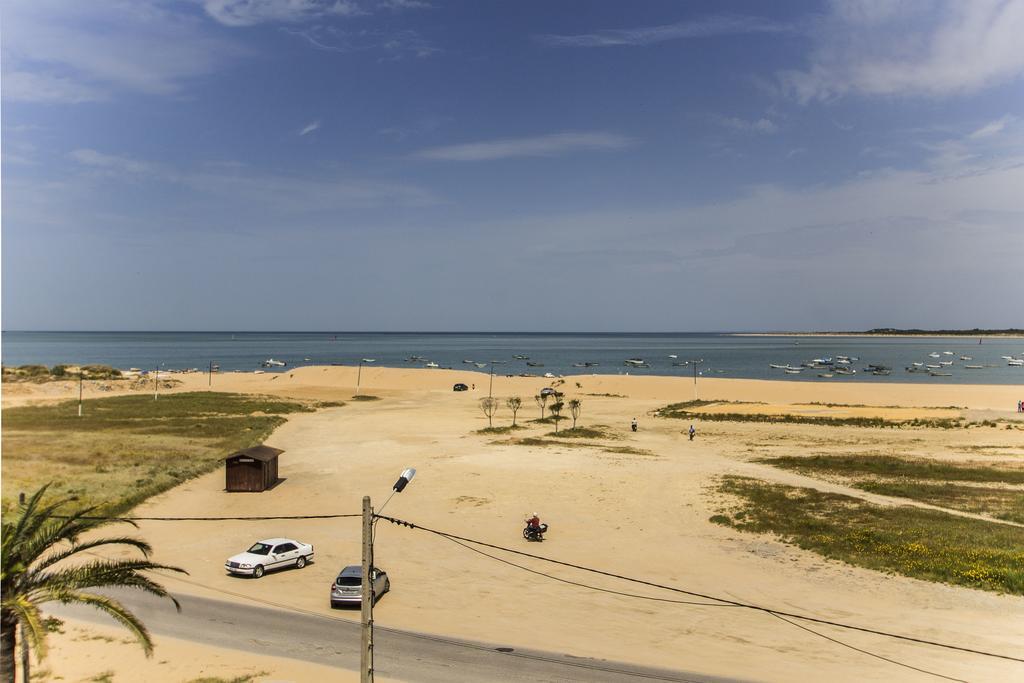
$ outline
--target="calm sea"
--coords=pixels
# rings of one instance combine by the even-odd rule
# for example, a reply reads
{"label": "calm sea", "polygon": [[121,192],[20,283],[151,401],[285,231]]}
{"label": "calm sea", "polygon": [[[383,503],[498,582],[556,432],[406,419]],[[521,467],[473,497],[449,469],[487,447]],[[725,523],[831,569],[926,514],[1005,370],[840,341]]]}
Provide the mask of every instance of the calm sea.
{"label": "calm sea", "polygon": [[[1002,356],[1023,357],[1024,339],[974,338],[759,337],[709,333],[653,333],[631,334],[434,333],[110,332],[3,332],[1,352],[3,365],[103,364],[121,368],[204,369],[212,362],[224,370],[252,371],[270,358],[287,362],[287,368],[306,365],[358,364],[362,358],[373,358],[376,365],[394,367],[423,367],[429,360],[445,368],[478,369],[464,361],[487,363],[496,360],[495,373],[620,374],[692,375],[692,366],[672,365],[692,359],[703,359],[697,370],[704,376],[831,382],[856,381],[888,382],[1024,384],[1024,367],[1011,367]],[[796,375],[768,367],[770,363],[797,366],[812,359],[841,356],[857,358],[850,366],[858,371],[854,376],[818,378],[819,370],[806,370]],[[953,361],[940,369],[950,377],[910,374],[904,368],[915,362],[936,365]],[[891,376],[875,376],[863,371],[868,363],[891,366]],[[642,358],[650,368],[626,367],[624,359]],[[517,354],[544,367],[530,367]],[[978,370],[963,367],[968,364],[985,366]],[[592,363],[591,367],[573,367],[579,363]]]}

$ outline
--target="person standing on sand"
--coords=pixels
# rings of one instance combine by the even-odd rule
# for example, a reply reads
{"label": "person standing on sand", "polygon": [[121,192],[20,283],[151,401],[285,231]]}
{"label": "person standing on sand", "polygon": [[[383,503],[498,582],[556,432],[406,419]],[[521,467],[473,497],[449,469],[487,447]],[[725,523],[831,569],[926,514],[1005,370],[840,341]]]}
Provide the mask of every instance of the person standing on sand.
{"label": "person standing on sand", "polygon": [[691,424],[689,428],[689,440],[691,441],[694,439],[695,435],[695,428],[693,424]]}
{"label": "person standing on sand", "polygon": [[632,432],[637,432],[638,428],[638,423],[636,418],[633,418],[632,422],[631,423],[631,428]]}

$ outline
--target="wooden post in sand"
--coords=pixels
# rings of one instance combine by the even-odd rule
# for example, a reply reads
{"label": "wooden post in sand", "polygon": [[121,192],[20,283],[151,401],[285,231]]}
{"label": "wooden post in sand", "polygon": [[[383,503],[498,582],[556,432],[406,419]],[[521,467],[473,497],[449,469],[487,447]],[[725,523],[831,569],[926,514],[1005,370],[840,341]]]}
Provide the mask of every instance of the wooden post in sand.
{"label": "wooden post in sand", "polygon": [[373,665],[373,604],[374,600],[372,575],[373,567],[373,544],[372,540],[373,526],[373,513],[370,496],[364,496],[362,510],[362,569],[361,592],[361,647],[360,670],[360,683],[373,683],[374,678]]}
{"label": "wooden post in sand", "polygon": [[80,369],[79,377],[80,381],[79,384],[79,392],[78,413],[78,417],[81,417],[83,408],[82,404],[83,390],[83,377],[84,373]]}

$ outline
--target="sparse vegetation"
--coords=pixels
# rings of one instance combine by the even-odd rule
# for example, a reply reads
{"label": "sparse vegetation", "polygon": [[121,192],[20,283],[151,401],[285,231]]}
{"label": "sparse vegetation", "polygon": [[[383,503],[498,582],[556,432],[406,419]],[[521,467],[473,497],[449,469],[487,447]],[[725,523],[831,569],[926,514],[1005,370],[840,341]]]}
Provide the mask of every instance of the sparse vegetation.
{"label": "sparse vegetation", "polygon": [[85,400],[82,418],[77,416],[77,401],[4,409],[3,414],[3,513],[15,508],[18,492],[34,490],[47,480],[55,480],[47,495],[75,500],[84,505],[99,505],[103,514],[120,514],[147,498],[215,468],[229,452],[261,443],[290,413],[315,411],[319,404],[248,395],[205,392],[167,394],[154,401],[152,395],[132,395]]}
{"label": "sparse vegetation", "polygon": [[691,420],[769,423],[787,423],[832,426],[848,426],[882,428],[920,427],[943,428],[948,429],[966,427],[968,423],[958,418],[943,418],[892,420],[879,417],[842,417],[790,414],[744,413],[706,412],[693,409],[726,402],[722,401],[690,401],[682,403],[671,404],[655,411],[656,417]]}
{"label": "sparse vegetation", "polygon": [[507,407],[511,410],[513,417],[512,427],[516,428],[516,418],[518,410],[521,408],[522,400],[519,396],[514,396],[507,399],[506,402]]}
{"label": "sparse vegetation", "polygon": [[375,401],[381,400],[380,397],[374,395],[360,394],[356,394],[351,397],[351,400],[364,402]]}
{"label": "sparse vegetation", "polygon": [[722,511],[711,520],[744,531],[777,534],[784,541],[829,557],[867,568],[898,573],[917,578],[1021,595],[1024,591],[1024,532],[1019,528],[998,523],[955,516],[944,512],[904,506],[894,507],[876,505],[848,496],[770,483],[744,477],[728,476],[721,481],[719,491],[736,496],[737,507]]}
{"label": "sparse vegetation", "polygon": [[804,457],[787,456],[759,459],[758,462],[807,473],[832,473],[845,476],[866,475],[949,481],[996,482],[1012,484],[1024,484],[1024,469],[987,466],[968,466],[920,458],[905,458],[881,455],[816,455]]}
{"label": "sparse vegetation", "polygon": [[541,411],[541,418],[542,422],[545,418],[545,408],[550,394],[544,393],[535,396],[535,401]]}
{"label": "sparse vegetation", "polygon": [[[993,486],[992,484],[1024,485],[1024,469],[999,466],[963,465],[919,458],[906,458],[878,455],[820,456],[764,458],[757,461],[809,474],[834,475],[854,487],[877,494],[905,498],[938,506],[1024,523],[1024,489]],[[960,483],[969,481],[975,485]]]}
{"label": "sparse vegetation", "polygon": [[64,364],[59,364],[50,369],[43,365],[25,365],[18,367],[11,367],[3,366],[2,371],[2,377],[4,382],[34,382],[38,383],[71,379],[101,380],[122,379],[123,375],[120,370],[104,365],[71,366]]}
{"label": "sparse vegetation", "polygon": [[492,419],[499,405],[499,401],[495,398],[491,397],[487,397],[480,399],[479,404],[480,408],[488,419],[489,423],[489,428],[493,426]]}
{"label": "sparse vegetation", "polygon": [[582,403],[580,399],[571,399],[568,403],[573,422],[572,429],[576,429],[576,423],[581,411],[581,407]]}
{"label": "sparse vegetation", "polygon": [[550,406],[549,411],[553,420],[555,421],[555,431],[558,432],[558,423],[562,418],[560,414],[565,404],[559,399],[554,403]]}

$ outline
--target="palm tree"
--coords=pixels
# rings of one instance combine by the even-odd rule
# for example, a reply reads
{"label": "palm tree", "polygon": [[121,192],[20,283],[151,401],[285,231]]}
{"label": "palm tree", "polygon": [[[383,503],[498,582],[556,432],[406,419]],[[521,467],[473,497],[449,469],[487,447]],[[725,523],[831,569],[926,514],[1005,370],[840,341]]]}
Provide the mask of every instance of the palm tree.
{"label": "palm tree", "polygon": [[[172,600],[180,612],[180,604],[162,587],[141,572],[155,570],[165,570],[186,573],[183,569],[157,564],[147,560],[152,548],[143,540],[127,537],[94,538],[80,540],[82,536],[100,527],[110,519],[90,516],[97,508],[89,507],[63,514],[57,511],[69,501],[64,500],[43,504],[42,499],[49,483],[38,490],[12,519],[2,523],[2,570],[0,576],[0,677],[4,683],[15,683],[15,629],[19,627],[22,639],[22,661],[24,680],[28,680],[28,647],[34,648],[39,662],[46,654],[46,624],[40,610],[42,604],[53,601],[91,605],[108,614],[132,632],[149,657],[154,645],[144,624],[117,600],[106,595],[85,591],[90,588],[132,588]],[[81,556],[96,548],[110,545],[126,545],[138,549],[144,556],[140,559],[118,560],[96,559],[86,560]]]}

